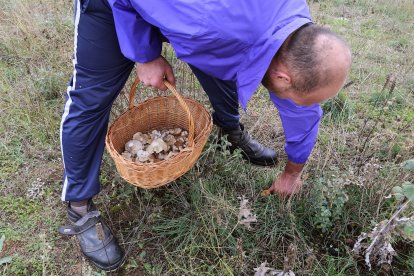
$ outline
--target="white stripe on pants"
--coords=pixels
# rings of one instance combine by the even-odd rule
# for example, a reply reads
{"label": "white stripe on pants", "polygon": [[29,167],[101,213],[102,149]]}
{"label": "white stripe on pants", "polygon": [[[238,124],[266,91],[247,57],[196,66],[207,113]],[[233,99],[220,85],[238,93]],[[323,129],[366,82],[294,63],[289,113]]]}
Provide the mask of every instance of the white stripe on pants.
{"label": "white stripe on pants", "polygon": [[[77,51],[78,31],[81,9],[79,0],[76,0],[76,11],[74,25],[74,54],[72,62],[73,64],[73,69],[72,86],[68,86],[66,94],[68,98],[65,105],[60,127],[60,141],[61,145],[62,161],[65,169],[64,155],[63,148],[62,136],[63,126],[64,122],[70,111],[70,106],[72,102],[71,95],[70,97],[70,92],[75,89],[76,85],[76,77]],[[67,185],[68,185],[68,179],[66,175],[63,184],[62,193],[61,197],[62,201],[65,201]]]}

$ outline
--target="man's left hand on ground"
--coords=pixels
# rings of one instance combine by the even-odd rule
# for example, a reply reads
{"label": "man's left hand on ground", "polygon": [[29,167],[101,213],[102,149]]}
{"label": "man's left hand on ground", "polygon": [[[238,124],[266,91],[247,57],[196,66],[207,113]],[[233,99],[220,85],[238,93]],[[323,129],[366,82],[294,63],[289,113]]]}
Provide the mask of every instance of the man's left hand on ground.
{"label": "man's left hand on ground", "polygon": [[284,197],[288,197],[299,192],[302,186],[301,174],[304,164],[296,164],[290,161],[288,161],[286,165],[283,173],[277,177],[277,179],[273,181],[272,186],[268,189],[262,192],[262,195],[265,196],[276,193],[280,196]]}

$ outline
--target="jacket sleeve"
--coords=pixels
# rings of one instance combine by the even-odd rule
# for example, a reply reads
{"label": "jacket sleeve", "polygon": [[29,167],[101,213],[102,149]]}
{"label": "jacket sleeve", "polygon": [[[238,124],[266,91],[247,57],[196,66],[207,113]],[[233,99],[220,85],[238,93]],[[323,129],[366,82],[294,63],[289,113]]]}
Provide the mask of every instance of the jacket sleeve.
{"label": "jacket sleeve", "polygon": [[136,62],[143,63],[151,61],[159,57],[161,53],[162,45],[158,29],[144,20],[136,10],[132,6],[130,0],[108,0],[112,8],[117,34],[121,50],[124,56]]}
{"label": "jacket sleeve", "polygon": [[298,164],[302,164],[306,162],[313,149],[316,142],[320,120],[323,114],[322,110],[319,104],[315,104],[311,106],[299,106],[289,99],[282,99],[276,96],[274,93],[270,92],[270,97],[279,112],[284,130],[286,143],[285,146],[285,151],[288,157],[288,160]]}

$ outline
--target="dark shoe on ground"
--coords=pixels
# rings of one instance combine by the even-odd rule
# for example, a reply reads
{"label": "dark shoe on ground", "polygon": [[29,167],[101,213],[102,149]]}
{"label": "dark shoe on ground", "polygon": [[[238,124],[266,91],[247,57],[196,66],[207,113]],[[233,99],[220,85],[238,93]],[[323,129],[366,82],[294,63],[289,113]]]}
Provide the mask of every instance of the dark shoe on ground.
{"label": "dark shoe on ground", "polygon": [[69,226],[63,226],[59,228],[59,232],[64,235],[76,235],[82,252],[89,260],[99,268],[106,271],[113,271],[119,268],[123,263],[125,255],[112,233],[110,229],[101,217],[99,212],[94,205],[91,200],[88,203],[88,213],[83,217],[71,209],[68,203],[68,218],[73,224]]}
{"label": "dark shoe on ground", "polygon": [[278,159],[278,155],[276,151],[272,149],[266,147],[262,145],[257,141],[252,138],[244,128],[244,126],[240,123],[240,128],[236,129],[229,129],[219,128],[219,137],[227,135],[227,140],[231,143],[230,150],[233,151],[236,149],[241,149],[243,157],[251,163],[262,166],[273,166],[277,163]]}

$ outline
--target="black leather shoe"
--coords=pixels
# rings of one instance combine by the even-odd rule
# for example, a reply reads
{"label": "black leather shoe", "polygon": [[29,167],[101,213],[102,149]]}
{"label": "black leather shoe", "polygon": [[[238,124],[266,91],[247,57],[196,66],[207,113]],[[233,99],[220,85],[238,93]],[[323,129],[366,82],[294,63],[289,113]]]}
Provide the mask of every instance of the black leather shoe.
{"label": "black leather shoe", "polygon": [[69,226],[62,226],[59,228],[59,232],[64,235],[76,235],[82,252],[91,262],[99,268],[106,271],[113,271],[119,268],[123,263],[125,255],[123,251],[117,242],[110,229],[102,219],[99,212],[94,205],[91,200],[88,203],[88,213],[83,217],[71,209],[69,203],[67,211],[69,220],[73,223]]}
{"label": "black leather shoe", "polygon": [[229,129],[219,128],[219,137],[227,135],[227,140],[231,143],[230,150],[233,151],[238,148],[241,149],[243,157],[251,163],[262,166],[272,166],[276,164],[278,160],[278,156],[277,152],[269,148],[267,148],[252,138],[244,128],[244,126],[240,123],[240,128],[236,129]]}

